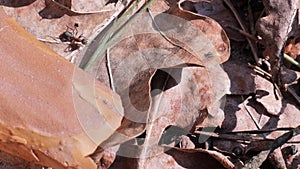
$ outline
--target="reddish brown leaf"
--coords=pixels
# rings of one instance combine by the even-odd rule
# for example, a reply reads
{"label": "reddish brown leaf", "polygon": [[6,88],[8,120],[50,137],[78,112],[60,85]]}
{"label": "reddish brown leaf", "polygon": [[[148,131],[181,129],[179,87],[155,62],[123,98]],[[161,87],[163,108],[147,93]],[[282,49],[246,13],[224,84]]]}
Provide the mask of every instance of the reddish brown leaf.
{"label": "reddish brown leaf", "polygon": [[[1,61],[0,63],[1,83],[0,112],[1,116],[0,125],[0,149],[13,155],[21,157],[31,162],[55,168],[96,168],[95,163],[87,155],[92,152],[103,137],[95,132],[93,139],[90,134],[96,131],[104,134],[104,138],[119,125],[122,118],[122,107],[120,104],[119,96],[112,92],[105,86],[71,64],[41,43],[28,33],[11,18],[7,16],[1,8],[0,13],[0,36],[3,41],[0,42]],[[88,119],[90,122],[88,130],[84,124],[85,122],[79,114],[83,112],[77,107],[81,107],[87,113],[92,113],[88,110],[95,110],[94,115],[99,107],[101,114],[94,119]],[[99,123],[103,122],[99,129]],[[93,123],[95,119],[98,123]]]}

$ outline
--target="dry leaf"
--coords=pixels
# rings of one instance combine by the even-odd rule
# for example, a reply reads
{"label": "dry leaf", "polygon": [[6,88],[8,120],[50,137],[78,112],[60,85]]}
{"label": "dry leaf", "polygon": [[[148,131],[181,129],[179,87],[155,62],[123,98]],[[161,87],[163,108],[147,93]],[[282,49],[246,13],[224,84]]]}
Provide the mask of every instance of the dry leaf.
{"label": "dry leaf", "polygon": [[277,97],[275,94],[274,89],[274,85],[269,81],[264,78],[260,77],[261,76],[257,76],[255,77],[256,89],[256,100],[260,103],[266,108],[267,112],[271,114],[272,115],[279,115],[280,111],[281,113],[282,105],[282,97]]}
{"label": "dry leaf", "polygon": [[247,95],[255,92],[255,87],[254,76],[255,72],[249,68],[246,64],[240,63],[235,63],[231,61],[229,61],[223,64],[224,68],[224,69],[227,73],[230,79],[231,86],[230,87],[230,94],[235,95]]}
{"label": "dry leaf", "polygon": [[[260,129],[264,130],[280,128],[287,128],[291,127],[293,128],[298,126],[300,122],[296,117],[299,115],[299,106],[296,106],[292,103],[283,100],[283,108],[280,113],[279,117],[268,114],[264,108],[253,100],[244,98],[240,96],[229,96],[226,98],[225,115],[225,119],[222,125],[222,132],[228,132],[233,131],[237,132],[240,131],[259,130],[255,123],[259,125]],[[267,140],[263,141],[252,141],[247,145],[237,142],[233,140],[219,140],[215,139],[214,142],[214,146],[223,151],[232,152],[235,147],[242,147],[244,153],[247,151],[263,151],[268,149],[271,141]],[[276,131],[271,133],[265,132],[265,137],[275,139],[284,133],[286,131]],[[291,140],[295,141],[299,140],[300,136],[294,138]]]}
{"label": "dry leaf", "polygon": [[[52,0],[36,0],[30,3],[23,3],[23,1],[12,1],[6,0],[2,2],[3,8],[7,14],[11,16],[30,33],[40,40],[46,43],[48,46],[59,54],[71,60],[74,55],[73,61],[78,64],[84,54],[86,49],[90,43],[98,34],[99,30],[103,29],[102,26],[107,24],[107,19],[112,16],[116,16],[126,7],[120,3],[115,7],[114,5],[103,6],[106,2],[103,0],[98,1],[92,0],[88,3],[85,1],[73,0],[75,1],[67,0],[60,0],[56,1]],[[66,49],[70,44],[60,42],[59,35],[66,31],[68,26],[74,29],[74,23],[78,23],[79,27],[77,28],[78,32],[76,36],[77,38],[82,34],[88,41],[88,45],[81,45],[80,50],[76,50],[72,52],[66,52]],[[24,6],[21,8],[11,8],[11,6]],[[80,9],[82,11],[75,11]],[[73,7],[75,8],[73,12]]]}
{"label": "dry leaf", "polygon": [[185,1],[180,4],[181,5],[183,9],[202,15],[207,16],[215,20],[223,27],[227,34],[230,39],[237,41],[245,41],[245,37],[235,31],[234,31],[227,26],[231,25],[232,26],[239,27],[238,23],[231,12],[223,5],[223,1],[221,0],[213,0],[209,1],[203,0],[195,0],[191,1]]}
{"label": "dry leaf", "polygon": [[[0,36],[3,41],[0,46],[1,50],[1,65],[0,71],[2,84],[0,88],[1,92],[1,101],[0,112],[1,116],[0,125],[0,149],[13,155],[21,157],[31,162],[55,168],[96,168],[95,163],[87,155],[93,151],[99,143],[120,125],[123,110],[119,96],[84,72],[76,68],[71,64],[51,50],[28,33],[11,18],[6,15],[3,10],[0,10],[1,17],[0,24],[1,29]],[[97,113],[93,116],[83,115],[80,113]]]}
{"label": "dry leaf", "polygon": [[[217,152],[200,149],[182,149],[171,147],[161,147],[163,153],[162,153],[157,156],[144,159],[146,161],[144,167],[138,160],[138,159],[120,156],[118,156],[116,161],[112,164],[111,168],[126,168],[130,169],[139,168],[149,168],[153,169],[160,168],[170,168],[168,169],[176,168],[180,169],[187,168],[191,168],[191,169],[195,168],[200,169],[205,168],[218,169],[225,168],[230,169],[235,167],[223,154]],[[131,146],[131,151],[139,152],[141,147],[135,146]],[[153,149],[157,149],[155,146]],[[165,150],[162,149],[165,148]]]}
{"label": "dry leaf", "polygon": [[281,51],[284,46],[284,44],[288,37],[288,33],[291,31],[291,27],[294,21],[295,16],[296,16],[298,0],[289,0],[285,1],[271,0],[264,0],[265,11],[267,16],[261,18],[257,21],[256,25],[256,29],[260,37],[261,36],[265,46],[264,57],[268,56],[270,59],[271,69],[272,67],[271,73],[275,82],[279,82],[279,78],[278,75],[280,67],[281,57]]}
{"label": "dry leaf", "polygon": [[[200,110],[207,108],[211,116],[211,124],[208,120],[207,125],[216,126],[221,123],[223,113],[219,111],[220,101],[228,89],[228,77],[221,68],[219,64],[228,59],[229,55],[229,42],[223,29],[214,21],[207,17],[193,14],[183,10],[181,18],[165,13],[152,13],[153,17],[148,13],[143,13],[137,16],[123,33],[117,42],[110,48],[109,57],[112,78],[110,82],[114,85],[116,92],[120,94],[124,106],[125,114],[122,125],[113,136],[101,144],[98,149],[91,156],[97,160],[105,148],[112,146],[133,138],[139,135],[146,129],[146,139],[142,153],[140,157],[148,156],[149,147],[153,144],[158,144],[160,136],[165,128],[170,125],[178,125],[185,128],[191,128],[194,124],[194,120],[201,117]],[[162,76],[163,78],[155,80],[160,74],[156,74],[158,71],[165,72],[166,76]],[[221,33],[216,35],[211,29]],[[151,77],[152,78],[151,89],[149,85]],[[189,67],[189,65],[195,65],[195,67]],[[210,89],[214,92],[210,95]],[[150,138],[151,144],[148,143]],[[205,74],[209,76],[202,76]]]}

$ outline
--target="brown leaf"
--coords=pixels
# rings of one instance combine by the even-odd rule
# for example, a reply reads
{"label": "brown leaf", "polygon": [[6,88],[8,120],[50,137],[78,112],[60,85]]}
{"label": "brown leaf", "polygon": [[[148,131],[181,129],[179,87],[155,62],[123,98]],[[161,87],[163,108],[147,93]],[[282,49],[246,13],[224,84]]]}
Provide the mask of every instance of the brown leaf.
{"label": "brown leaf", "polygon": [[272,70],[271,73],[275,82],[278,82],[278,75],[280,67],[281,58],[280,54],[284,44],[288,37],[288,34],[294,21],[295,16],[296,16],[298,0],[289,0],[285,1],[271,0],[264,0],[265,11],[267,16],[261,18],[257,21],[256,26],[257,31],[260,37],[261,36],[265,46],[264,57],[270,57],[270,62]]}
{"label": "brown leaf", "polygon": [[209,1],[201,0],[194,0],[190,1],[185,1],[180,4],[183,9],[186,10],[202,15],[207,16],[217,21],[223,28],[226,32],[229,38],[236,41],[245,41],[245,37],[235,31],[234,31],[228,27],[229,25],[237,27],[239,27],[238,23],[231,12],[223,5],[223,1],[221,0],[213,0]]}
{"label": "brown leaf", "polygon": [[[0,112],[1,116],[0,125],[0,149],[13,155],[21,157],[31,162],[55,168],[96,168],[95,163],[87,155],[92,152],[103,138],[108,137],[110,131],[114,131],[121,121],[123,109],[118,95],[112,92],[105,86],[81,70],[75,67],[46,46],[38,41],[26,31],[11,18],[7,16],[1,8],[0,13],[0,36],[3,41],[0,42],[1,61],[0,63],[1,83]],[[80,113],[90,113],[84,115]],[[101,126],[98,122],[102,122]],[[94,133],[93,137],[89,137]],[[100,110],[100,116],[98,110]]]}
{"label": "brown leaf", "polygon": [[[297,118],[299,111],[299,106],[296,106],[292,103],[283,100],[283,108],[280,113],[279,117],[268,114],[265,109],[254,101],[250,99],[244,99],[240,96],[228,96],[226,99],[225,115],[225,119],[222,125],[222,131],[225,132],[236,131],[240,131],[259,130],[255,124],[255,120],[256,120],[261,129],[264,130],[280,128],[287,128],[291,127],[293,128],[298,126],[300,122]],[[253,141],[246,145],[233,140],[219,140],[214,140],[214,144],[218,149],[223,150],[228,152],[232,152],[235,147],[242,147],[244,152],[249,151],[263,151],[269,149],[271,142],[267,140],[263,141]],[[284,133],[286,131],[274,131],[272,132],[265,132],[265,137],[275,139]],[[299,135],[298,137],[294,137],[291,141],[299,141]],[[253,115],[254,121],[250,116],[249,112]]]}
{"label": "brown leaf", "polygon": [[255,88],[254,77],[255,72],[249,68],[246,64],[240,63],[235,63],[231,61],[229,61],[223,64],[224,68],[224,69],[227,73],[230,79],[230,93],[233,95],[247,95],[255,92]]}
{"label": "brown leaf", "polygon": [[[89,44],[98,34],[102,26],[106,24],[108,18],[113,15],[116,16],[126,7],[120,3],[116,8],[112,5],[104,6],[104,0],[98,1],[88,1],[90,2],[76,0],[74,2],[70,0],[66,1],[62,0],[57,1],[51,0],[37,0],[30,3],[24,4],[23,1],[14,1],[10,3],[6,0],[2,7],[8,15],[12,16],[12,17],[30,33],[40,40],[44,42],[52,49],[62,56],[71,60],[74,55],[73,61],[77,63],[79,62]],[[78,32],[76,38],[82,34],[87,39],[88,43],[87,45],[81,45],[80,50],[76,50],[72,52],[67,52],[66,49],[70,44],[60,42],[59,35],[66,31],[68,26],[74,29],[74,23],[78,23],[79,27],[77,28]],[[83,9],[81,11],[72,11],[71,7],[74,7]],[[12,5],[17,6],[24,6],[21,8],[11,8]]]}
{"label": "brown leaf", "polygon": [[[162,153],[152,157],[144,159],[147,162],[143,162],[144,166],[140,163],[135,158],[131,158],[120,156],[118,156],[116,161],[111,166],[112,169],[116,168],[125,167],[129,169],[140,168],[149,168],[153,169],[160,168],[189,168],[193,169],[194,168],[201,169],[208,168],[215,169],[228,168],[226,169],[234,168],[234,166],[225,156],[220,153],[215,152],[201,149],[182,149],[171,147],[164,147],[166,151],[161,150]],[[140,149],[140,147],[133,146],[137,153]],[[157,149],[156,147],[152,149]],[[163,147],[160,148],[163,149]]]}
{"label": "brown leaf", "polygon": [[[214,57],[214,62],[222,63],[229,59],[230,53],[230,45],[229,40],[225,32],[222,28],[217,22],[210,18],[203,15],[193,13],[189,11],[182,9],[181,5],[179,5],[185,1],[183,0],[167,0],[169,4],[172,4],[172,7],[166,13],[171,14],[185,19],[189,21],[205,34],[206,38],[211,42],[215,49],[219,57]],[[186,35],[193,36],[190,32],[192,31],[187,29],[186,31],[190,33],[183,34],[179,34],[179,38],[177,37],[180,40],[180,36],[184,36]],[[207,58],[203,59],[204,63],[210,60],[206,60]],[[194,48],[192,48],[196,51],[198,50]]]}
{"label": "brown leaf", "polygon": [[274,85],[269,81],[264,78],[260,77],[261,76],[257,76],[255,77],[256,91],[256,100],[260,103],[266,108],[267,112],[271,114],[272,115],[279,115],[280,111],[281,113],[282,105],[282,97],[277,97],[275,94],[274,89]]}
{"label": "brown leaf", "polygon": [[[149,146],[157,144],[162,133],[165,128],[170,125],[178,125],[184,128],[190,129],[193,125],[195,119],[201,116],[200,110],[207,108],[213,118],[215,114],[217,119],[211,118],[212,122],[207,122],[207,125],[216,126],[221,123],[223,113],[219,111],[220,101],[228,89],[228,78],[219,65],[222,62],[228,59],[229,53],[229,42],[224,31],[217,23],[209,18],[191,14],[187,15],[189,20],[183,15],[182,18],[163,13],[154,13],[152,18],[150,13],[144,13],[137,16],[123,33],[117,42],[110,49],[109,55],[112,80],[116,92],[120,94],[124,106],[125,114],[122,125],[113,136],[101,144],[97,151],[91,156],[97,156],[107,147],[112,146],[133,138],[141,134],[146,129],[146,139],[142,153],[140,157],[147,156]],[[210,29],[221,32],[218,36],[210,30]],[[149,85],[151,77],[152,78],[151,89]],[[189,67],[189,65],[194,65],[194,67]],[[103,74],[107,72],[99,72]],[[197,125],[201,125],[200,121]]]}

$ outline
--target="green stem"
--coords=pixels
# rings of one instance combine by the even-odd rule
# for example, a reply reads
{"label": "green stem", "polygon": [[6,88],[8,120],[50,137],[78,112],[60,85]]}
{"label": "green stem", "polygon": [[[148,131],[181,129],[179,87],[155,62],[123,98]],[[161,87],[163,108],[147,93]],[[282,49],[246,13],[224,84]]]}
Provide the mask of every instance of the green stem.
{"label": "green stem", "polygon": [[284,54],[284,58],[291,63],[299,68],[300,68],[300,63],[294,60],[293,58],[286,54]]}
{"label": "green stem", "polygon": [[[137,12],[124,24],[120,27],[120,25],[134,9],[136,7],[137,7],[141,0],[137,0],[121,17],[117,20],[105,35],[102,40],[102,42],[98,47],[89,60],[85,66],[84,64],[83,70],[88,71],[91,67],[98,57],[103,56],[104,52],[113,44],[114,44],[118,37],[124,32],[125,28],[127,28],[131,22],[137,15],[139,13],[143,11],[151,5],[154,0],[148,0],[138,12]],[[116,28],[121,27],[118,29]]]}

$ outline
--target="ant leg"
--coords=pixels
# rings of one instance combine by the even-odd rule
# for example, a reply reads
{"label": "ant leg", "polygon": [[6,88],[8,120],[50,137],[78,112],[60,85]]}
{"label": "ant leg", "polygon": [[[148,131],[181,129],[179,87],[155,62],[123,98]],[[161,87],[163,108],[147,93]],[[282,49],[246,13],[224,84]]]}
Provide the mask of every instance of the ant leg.
{"label": "ant leg", "polygon": [[67,25],[66,24],[67,29],[65,30],[67,31],[71,30],[73,33],[73,28],[72,28]]}
{"label": "ant leg", "polygon": [[67,25],[66,24],[67,30],[65,31],[67,31],[71,30],[73,35],[76,36],[78,32],[77,28],[78,26],[78,24],[73,26],[75,27],[73,28],[72,28]]}
{"label": "ant leg", "polygon": [[87,40],[85,36],[84,37],[82,33],[78,38],[79,38],[81,43],[84,45],[88,44],[87,43]]}

